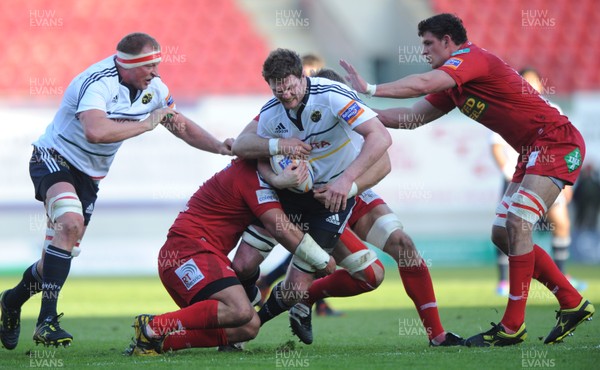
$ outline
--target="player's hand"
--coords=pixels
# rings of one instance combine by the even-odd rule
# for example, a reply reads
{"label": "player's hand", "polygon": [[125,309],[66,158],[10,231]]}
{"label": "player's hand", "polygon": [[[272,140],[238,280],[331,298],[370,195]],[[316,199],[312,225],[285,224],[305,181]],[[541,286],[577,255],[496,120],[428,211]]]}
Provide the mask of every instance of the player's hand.
{"label": "player's hand", "polygon": [[232,147],[235,139],[231,138],[228,138],[222,142],[218,152],[222,155],[229,155],[229,156],[233,155],[232,151]]}
{"label": "player's hand", "polygon": [[333,182],[314,190],[314,197],[319,201],[331,212],[337,213],[341,210],[345,210],[347,202],[348,195],[353,183],[345,181],[341,176]]}
{"label": "player's hand", "polygon": [[281,174],[277,175],[275,183],[273,185],[280,189],[295,187],[301,184],[308,178],[309,174],[307,164],[303,161],[298,161],[298,163],[293,163],[286,167]]}
{"label": "player's hand", "polygon": [[148,131],[153,130],[158,124],[163,123],[176,123],[178,118],[178,112],[170,108],[160,108],[152,111],[149,117],[141,122],[146,125]]}
{"label": "player's hand", "polygon": [[336,269],[337,264],[334,258],[330,256],[329,262],[328,263],[325,267],[324,269],[318,270],[315,272],[315,276],[318,277],[323,277],[332,274]]}
{"label": "player's hand", "polygon": [[367,82],[361,77],[353,66],[344,60],[340,60],[339,64],[340,64],[348,74],[345,78],[352,87],[357,92],[365,94],[367,91]]}
{"label": "player's hand", "polygon": [[305,159],[309,155],[312,148],[310,144],[305,143],[297,138],[280,138],[278,145],[278,153],[296,158],[300,158]]}

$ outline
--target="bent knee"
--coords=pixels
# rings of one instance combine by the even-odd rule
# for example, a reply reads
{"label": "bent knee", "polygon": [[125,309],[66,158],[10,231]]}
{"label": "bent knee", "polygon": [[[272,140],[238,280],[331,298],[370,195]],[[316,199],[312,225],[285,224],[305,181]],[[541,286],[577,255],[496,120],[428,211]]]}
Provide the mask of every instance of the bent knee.
{"label": "bent knee", "polygon": [[58,217],[54,223],[54,230],[56,234],[60,234],[72,236],[80,237],[83,232],[84,228],[84,219],[82,215],[72,212],[68,212]]}

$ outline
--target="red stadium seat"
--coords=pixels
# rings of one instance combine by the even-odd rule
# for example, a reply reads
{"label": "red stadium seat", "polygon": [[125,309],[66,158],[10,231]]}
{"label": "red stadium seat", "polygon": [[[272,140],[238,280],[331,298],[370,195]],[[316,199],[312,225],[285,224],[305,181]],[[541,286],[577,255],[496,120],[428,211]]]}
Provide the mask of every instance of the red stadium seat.
{"label": "red stadium seat", "polygon": [[[140,0],[119,1],[115,0],[70,2],[58,0],[31,0],[26,3],[16,2],[0,2],[0,12],[8,14],[0,24],[0,30],[4,36],[0,42],[3,47],[5,77],[0,82],[0,95],[30,97],[30,84],[28,76],[46,77],[46,81],[55,81],[65,88],[72,78],[90,64],[115,52],[116,43],[128,32],[146,32],[152,35],[162,44],[165,60],[160,69],[170,87],[180,97],[194,99],[199,95],[234,92],[245,94],[265,91],[260,75],[261,63],[268,51],[265,42],[253,28],[250,21],[234,0],[222,0],[218,1],[202,0],[197,1],[175,0],[156,6],[157,2]],[[40,27],[30,26],[30,22],[46,22],[48,26]],[[258,77],[247,77],[247,71],[257,71]],[[38,99],[60,98],[56,96],[37,96]]]}

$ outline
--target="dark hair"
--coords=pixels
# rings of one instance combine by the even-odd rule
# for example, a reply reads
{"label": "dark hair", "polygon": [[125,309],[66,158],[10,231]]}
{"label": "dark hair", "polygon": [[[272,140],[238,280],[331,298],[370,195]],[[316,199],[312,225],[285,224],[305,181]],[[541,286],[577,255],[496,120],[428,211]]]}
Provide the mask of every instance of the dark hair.
{"label": "dark hair", "polygon": [[341,76],[336,72],[332,70],[327,68],[324,68],[319,70],[311,77],[318,77],[325,78],[345,84],[346,84],[346,82],[342,76]]}
{"label": "dark hair", "polygon": [[300,57],[297,53],[291,50],[279,48],[270,53],[263,65],[262,76],[268,84],[272,80],[284,79],[286,76],[293,75],[301,79],[303,69]]}
{"label": "dark hair", "polygon": [[422,36],[426,32],[430,32],[437,38],[441,40],[445,35],[449,35],[453,42],[457,45],[461,45],[467,41],[467,33],[460,18],[453,14],[443,13],[431,17],[422,21],[418,25],[418,36]]}
{"label": "dark hair", "polygon": [[116,49],[119,51],[130,54],[139,54],[144,47],[150,44],[154,50],[160,50],[160,45],[154,38],[149,35],[145,33],[139,33],[131,33],[122,38],[118,44]]}

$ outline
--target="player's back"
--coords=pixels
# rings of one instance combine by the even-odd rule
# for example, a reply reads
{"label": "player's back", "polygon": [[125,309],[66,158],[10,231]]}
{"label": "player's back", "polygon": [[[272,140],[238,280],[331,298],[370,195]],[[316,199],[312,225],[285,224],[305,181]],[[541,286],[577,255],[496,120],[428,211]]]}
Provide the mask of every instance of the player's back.
{"label": "player's back", "polygon": [[274,203],[279,204],[274,191],[265,183],[260,180],[256,168],[255,161],[235,159],[229,165],[204,183],[189,200],[184,211],[181,212],[170,229],[169,234],[175,234],[192,238],[203,238],[225,255],[235,247],[245,228],[259,215],[267,209],[272,208]]}

